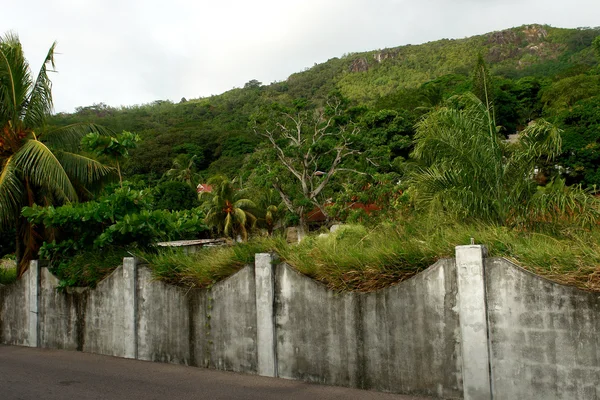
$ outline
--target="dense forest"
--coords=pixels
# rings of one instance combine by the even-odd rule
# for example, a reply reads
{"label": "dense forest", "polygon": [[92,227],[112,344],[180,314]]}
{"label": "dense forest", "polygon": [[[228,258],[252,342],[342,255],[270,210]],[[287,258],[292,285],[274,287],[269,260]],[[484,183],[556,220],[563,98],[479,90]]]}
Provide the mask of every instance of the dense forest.
{"label": "dense forest", "polygon": [[361,136],[370,137],[370,146],[377,145],[384,148],[391,159],[386,160],[384,170],[398,170],[411,149],[415,123],[431,109],[442,105],[452,96],[473,90],[473,70],[480,55],[490,72],[496,122],[504,136],[521,131],[530,121],[544,117],[562,129],[563,151],[559,158],[560,172],[569,184],[582,184],[587,187],[600,184],[600,154],[598,150],[600,115],[600,50],[592,44],[600,32],[599,28],[564,29],[537,25],[530,25],[458,40],[445,39],[420,45],[411,45],[362,53],[347,54],[292,75],[286,81],[263,84],[255,80],[217,96],[194,99],[181,99],[180,103],[158,100],[150,104],[115,108],[102,104],[80,107],[72,114],[57,114],[51,120],[51,124],[62,125],[85,121],[101,124],[117,132],[130,131],[139,134],[142,140],[125,166],[125,175],[151,183],[159,180],[172,167],[176,158],[194,157],[193,166],[205,180],[218,173],[233,177],[247,178],[256,164],[250,155],[266,140],[254,127],[257,116],[275,104],[291,106],[300,99],[309,107],[320,107],[333,92],[345,100],[345,115],[361,127]]}

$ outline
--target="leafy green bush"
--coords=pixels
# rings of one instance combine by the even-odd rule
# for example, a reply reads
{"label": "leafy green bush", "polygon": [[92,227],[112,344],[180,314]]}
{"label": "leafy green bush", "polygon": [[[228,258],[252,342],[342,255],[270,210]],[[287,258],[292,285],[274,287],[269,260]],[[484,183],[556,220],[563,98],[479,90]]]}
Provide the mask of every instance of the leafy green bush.
{"label": "leafy green bush", "polygon": [[126,249],[119,247],[109,246],[100,250],[94,249],[81,251],[68,258],[57,258],[54,262],[50,264],[50,271],[59,278],[59,290],[68,287],[94,287],[115,269],[121,265],[124,257],[129,257],[132,255]]}
{"label": "leafy green bush", "polygon": [[195,189],[186,183],[177,181],[169,181],[160,184],[156,187],[155,202],[155,209],[160,210],[178,211],[182,210],[191,209],[199,206],[198,195]]}
{"label": "leafy green bush", "polygon": [[[192,239],[202,236],[207,229],[203,222],[204,214],[200,209],[196,209],[171,212],[164,210],[152,210],[152,198],[147,191],[139,191],[123,188],[92,202],[65,205],[60,207],[44,207],[36,206],[24,208],[23,214],[30,222],[55,232],[55,240],[42,245],[39,254],[42,259],[50,260],[52,267],[66,286],[72,285],[93,284],[115,267],[115,260],[122,256],[112,257],[109,253],[123,254],[123,246],[146,247],[158,241]],[[91,261],[100,263],[95,267]]]}

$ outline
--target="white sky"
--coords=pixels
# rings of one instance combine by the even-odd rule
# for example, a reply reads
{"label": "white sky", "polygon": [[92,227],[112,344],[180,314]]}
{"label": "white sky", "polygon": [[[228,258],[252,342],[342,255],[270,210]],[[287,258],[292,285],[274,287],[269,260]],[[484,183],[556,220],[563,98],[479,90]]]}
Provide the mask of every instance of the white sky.
{"label": "white sky", "polygon": [[58,41],[56,62],[59,74],[53,74],[55,111],[73,111],[76,106],[85,106],[102,102],[114,106],[139,104],[159,100],[203,97],[221,93],[255,79],[266,84],[287,79],[290,74],[346,53],[372,50],[409,44],[417,44],[444,38],[461,38],[525,24],[538,23],[567,28],[600,25],[600,0],[268,0],[14,0],[4,0],[0,10],[0,35],[11,29],[19,35],[31,67],[36,71],[53,41]]}

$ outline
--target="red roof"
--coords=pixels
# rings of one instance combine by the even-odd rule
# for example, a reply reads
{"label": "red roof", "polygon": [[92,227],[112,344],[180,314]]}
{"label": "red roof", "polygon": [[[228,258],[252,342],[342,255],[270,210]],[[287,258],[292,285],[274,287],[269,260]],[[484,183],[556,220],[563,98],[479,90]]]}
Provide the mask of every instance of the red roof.
{"label": "red roof", "polygon": [[197,192],[200,193],[211,193],[213,189],[212,186],[211,186],[207,184],[198,184],[197,188]]}

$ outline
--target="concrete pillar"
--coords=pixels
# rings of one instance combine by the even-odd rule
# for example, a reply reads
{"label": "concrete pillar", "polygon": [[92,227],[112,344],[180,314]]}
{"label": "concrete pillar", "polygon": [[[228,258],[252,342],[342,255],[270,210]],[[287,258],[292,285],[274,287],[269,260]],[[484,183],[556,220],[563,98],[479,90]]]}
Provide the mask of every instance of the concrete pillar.
{"label": "concrete pillar", "polygon": [[124,311],[123,315],[124,321],[124,333],[123,337],[124,343],[124,358],[137,358],[137,305],[137,272],[136,259],[132,257],[127,257],[123,259],[123,269],[124,289],[123,293],[124,299]]}
{"label": "concrete pillar", "polygon": [[277,377],[276,341],[274,306],[275,275],[274,264],[278,258],[276,254],[262,253],[255,255],[255,275],[257,322],[257,340],[258,362],[258,374],[262,376]]}
{"label": "concrete pillar", "polygon": [[484,277],[484,261],[487,251],[485,247],[480,245],[456,246],[456,258],[459,314],[462,348],[463,378],[464,400],[492,400],[492,395],[491,383],[486,299]]}
{"label": "concrete pillar", "polygon": [[29,322],[28,337],[28,343],[29,347],[39,347],[39,321],[40,287],[41,283],[40,278],[40,268],[38,259],[30,261],[29,269],[27,272],[27,276],[28,282],[27,282],[29,302],[28,318]]}

